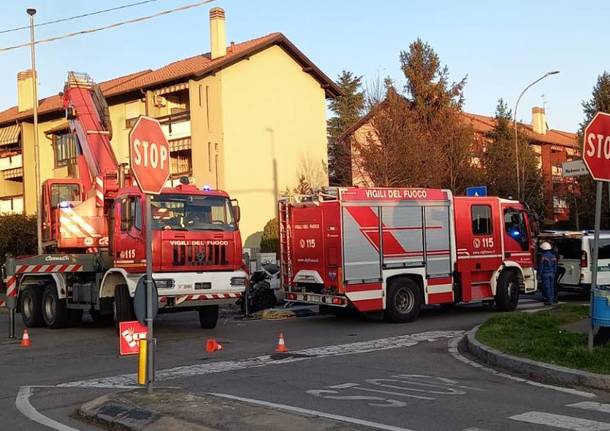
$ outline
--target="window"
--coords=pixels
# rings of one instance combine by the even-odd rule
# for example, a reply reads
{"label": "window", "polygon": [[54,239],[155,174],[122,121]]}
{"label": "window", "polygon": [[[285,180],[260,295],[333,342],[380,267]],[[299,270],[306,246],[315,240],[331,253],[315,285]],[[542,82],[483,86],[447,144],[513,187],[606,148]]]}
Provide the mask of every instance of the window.
{"label": "window", "polygon": [[142,218],[140,200],[138,197],[126,197],[121,200],[121,231],[125,232],[130,230],[134,228],[141,231],[142,225]]}
{"label": "window", "polygon": [[563,238],[561,239],[555,239],[554,242],[558,249],[560,259],[567,259],[576,260],[580,261],[581,257],[582,240],[579,238]]}
{"label": "window", "polygon": [[192,174],[191,159],[191,150],[183,150],[181,151],[175,151],[171,152],[171,159],[170,172],[172,177],[179,177],[184,175],[189,176]]}
{"label": "window", "polygon": [[[599,252],[598,259],[601,260],[606,260],[610,259],[610,240],[608,239],[604,239],[600,238],[599,241]],[[590,241],[590,246],[593,247],[593,237]],[[592,251],[590,253],[591,257],[592,255]]]}
{"label": "window", "polygon": [[528,250],[528,238],[524,212],[514,209],[509,209],[504,210],[504,218],[505,230],[509,237],[518,242],[522,250],[524,251]]}
{"label": "window", "polygon": [[233,231],[236,226],[230,201],[226,197],[216,196],[188,195],[162,195],[154,196],[151,203],[153,220],[152,227],[155,230],[202,230]]}
{"label": "window", "polygon": [[56,208],[62,202],[81,202],[80,190],[80,186],[77,184],[53,184],[51,187],[51,207]]}
{"label": "window", "polygon": [[75,163],[76,157],[76,138],[70,133],[53,135],[54,163],[55,168],[64,167]]}
{"label": "window", "polygon": [[492,229],[491,208],[489,205],[473,205],[471,208],[472,226],[472,230],[473,234],[478,235],[488,235],[492,233]]}

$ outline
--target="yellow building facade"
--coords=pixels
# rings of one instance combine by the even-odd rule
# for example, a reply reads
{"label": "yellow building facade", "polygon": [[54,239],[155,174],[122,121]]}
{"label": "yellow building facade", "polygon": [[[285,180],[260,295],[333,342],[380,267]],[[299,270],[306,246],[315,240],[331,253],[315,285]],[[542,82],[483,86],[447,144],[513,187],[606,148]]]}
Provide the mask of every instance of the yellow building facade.
{"label": "yellow building facade", "polygon": [[[171,157],[171,184],[186,175],[200,187],[206,185],[225,190],[240,203],[242,211],[241,232],[246,246],[257,247],[265,223],[274,217],[278,193],[294,187],[300,174],[314,175],[324,181],[327,156],[326,123],[326,99],[340,94],[337,86],[282,34],[274,33],[246,42],[226,45],[224,10],[216,7],[210,11],[210,53],[177,61],[155,70],[147,70],[99,83],[109,105],[113,129],[112,144],[119,163],[129,163],[128,135],[138,116],[145,115],[159,119],[170,143]],[[0,213],[35,213],[39,192],[36,186],[34,144],[32,118],[32,74],[28,71],[18,75],[18,105],[0,113]],[[59,95],[39,101],[40,171],[42,180],[79,175],[75,166],[76,144],[68,129]]]}

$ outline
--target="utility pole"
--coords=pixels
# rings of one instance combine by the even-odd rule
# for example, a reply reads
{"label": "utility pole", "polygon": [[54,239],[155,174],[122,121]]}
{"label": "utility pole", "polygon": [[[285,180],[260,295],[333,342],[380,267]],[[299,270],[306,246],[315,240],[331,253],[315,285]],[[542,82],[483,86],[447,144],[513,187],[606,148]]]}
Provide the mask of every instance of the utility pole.
{"label": "utility pole", "polygon": [[40,187],[41,183],[40,172],[39,143],[38,118],[37,76],[35,53],[34,17],[37,10],[29,7],[26,11],[29,16],[30,24],[30,37],[31,59],[32,85],[33,110],[34,146],[35,174],[35,179],[37,214],[37,250],[38,254],[42,254],[42,223]]}

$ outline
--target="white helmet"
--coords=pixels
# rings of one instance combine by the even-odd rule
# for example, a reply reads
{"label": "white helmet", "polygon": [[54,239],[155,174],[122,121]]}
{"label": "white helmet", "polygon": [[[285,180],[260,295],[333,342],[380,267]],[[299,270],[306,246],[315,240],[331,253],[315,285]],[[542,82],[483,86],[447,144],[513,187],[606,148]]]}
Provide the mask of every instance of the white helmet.
{"label": "white helmet", "polygon": [[551,248],[552,248],[550,243],[546,241],[543,241],[540,246],[541,250],[546,251],[551,250]]}

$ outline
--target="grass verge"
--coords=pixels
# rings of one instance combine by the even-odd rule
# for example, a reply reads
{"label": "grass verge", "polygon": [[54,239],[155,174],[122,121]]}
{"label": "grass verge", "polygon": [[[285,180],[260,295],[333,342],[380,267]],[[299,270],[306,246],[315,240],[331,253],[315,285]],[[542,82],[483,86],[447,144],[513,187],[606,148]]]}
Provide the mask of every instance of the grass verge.
{"label": "grass verge", "polygon": [[588,353],[587,342],[587,335],[566,331],[562,326],[588,317],[588,306],[572,304],[565,304],[549,310],[533,313],[514,312],[493,317],[481,326],[476,336],[477,340],[491,347],[506,353],[548,363],[604,374],[610,374],[610,345],[595,347],[593,353]]}

